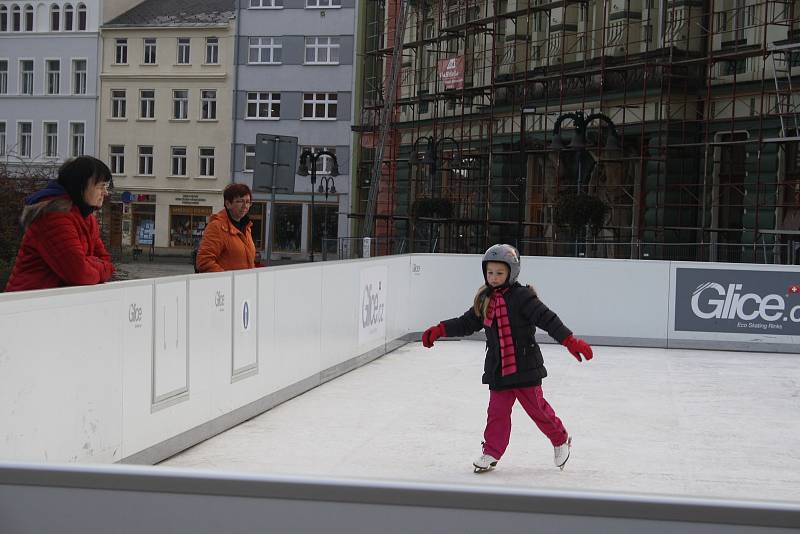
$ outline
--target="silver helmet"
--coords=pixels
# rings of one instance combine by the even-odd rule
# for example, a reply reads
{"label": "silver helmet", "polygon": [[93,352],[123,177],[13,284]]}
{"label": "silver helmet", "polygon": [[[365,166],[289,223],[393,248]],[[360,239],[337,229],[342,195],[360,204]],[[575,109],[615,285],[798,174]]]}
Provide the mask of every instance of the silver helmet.
{"label": "silver helmet", "polygon": [[486,275],[486,264],[489,262],[501,262],[506,264],[510,270],[508,282],[509,285],[515,283],[520,273],[520,256],[518,250],[511,245],[505,244],[497,244],[490,247],[484,254],[482,262],[482,267],[485,279]]}

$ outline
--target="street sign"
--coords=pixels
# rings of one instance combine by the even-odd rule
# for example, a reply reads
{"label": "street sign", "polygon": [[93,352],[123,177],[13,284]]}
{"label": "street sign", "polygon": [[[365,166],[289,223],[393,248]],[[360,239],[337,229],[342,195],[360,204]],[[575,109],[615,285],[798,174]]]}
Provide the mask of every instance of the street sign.
{"label": "street sign", "polygon": [[298,137],[269,134],[257,134],[256,141],[253,186],[254,191],[290,192],[294,192],[296,170],[298,163]]}

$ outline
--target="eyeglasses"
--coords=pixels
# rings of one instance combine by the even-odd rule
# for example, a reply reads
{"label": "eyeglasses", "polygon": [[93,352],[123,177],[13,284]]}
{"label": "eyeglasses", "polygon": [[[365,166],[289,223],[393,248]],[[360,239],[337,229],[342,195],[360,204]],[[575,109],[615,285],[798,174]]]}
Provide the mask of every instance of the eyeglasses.
{"label": "eyeglasses", "polygon": [[253,200],[249,199],[240,198],[232,201],[233,204],[244,205],[251,205]]}
{"label": "eyeglasses", "polygon": [[111,182],[99,182],[101,183],[96,183],[94,186],[96,189],[101,190],[106,193],[110,192],[111,186]]}

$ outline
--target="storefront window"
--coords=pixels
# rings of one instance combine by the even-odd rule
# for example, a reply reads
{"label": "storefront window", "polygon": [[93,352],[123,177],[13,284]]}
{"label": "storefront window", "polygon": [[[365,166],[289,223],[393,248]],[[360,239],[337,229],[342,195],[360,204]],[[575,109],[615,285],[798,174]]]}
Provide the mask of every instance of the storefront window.
{"label": "storefront window", "polygon": [[139,204],[135,203],[131,205],[133,229],[133,239],[134,245],[141,247],[154,245],[155,233],[155,205],[151,204]]}
{"label": "storefront window", "polygon": [[190,248],[196,246],[202,237],[203,232],[207,221],[212,212],[210,206],[170,206],[170,246],[175,247],[186,247]]}
{"label": "storefront window", "polygon": [[257,250],[262,250],[265,248],[264,243],[264,237],[266,204],[261,202],[253,203],[248,214],[253,224],[251,230],[253,240]]}
{"label": "storefront window", "polygon": [[302,210],[302,205],[298,204],[277,204],[275,207],[275,239],[273,245],[274,251],[287,252],[299,252],[301,244]]}
{"label": "storefront window", "polygon": [[322,252],[322,241],[327,231],[327,239],[325,243],[328,253],[336,253],[337,249],[338,225],[338,206],[315,205],[313,216],[313,237],[312,241],[315,252]]}

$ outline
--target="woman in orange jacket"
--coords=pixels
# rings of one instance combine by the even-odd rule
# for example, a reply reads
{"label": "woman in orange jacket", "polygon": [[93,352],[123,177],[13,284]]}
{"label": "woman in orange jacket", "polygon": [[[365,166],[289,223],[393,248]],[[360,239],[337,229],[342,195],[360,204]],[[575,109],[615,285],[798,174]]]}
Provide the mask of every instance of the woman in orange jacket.
{"label": "woman in orange jacket", "polygon": [[223,195],[225,208],[212,215],[205,229],[204,234],[197,253],[197,268],[199,272],[216,272],[255,268],[256,251],[251,232],[252,223],[247,215],[252,202],[251,190],[247,185],[239,183],[229,184],[224,190]]}

